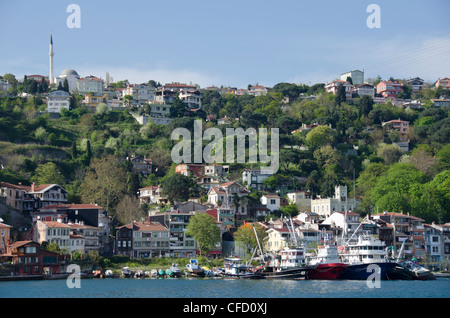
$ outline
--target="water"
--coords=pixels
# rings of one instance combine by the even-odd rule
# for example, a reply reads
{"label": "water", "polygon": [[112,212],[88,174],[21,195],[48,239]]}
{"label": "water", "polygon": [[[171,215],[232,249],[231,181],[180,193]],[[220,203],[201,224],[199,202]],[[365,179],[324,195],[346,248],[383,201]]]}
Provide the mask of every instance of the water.
{"label": "water", "polygon": [[331,281],[301,280],[249,280],[209,278],[147,279],[82,279],[80,288],[68,288],[65,280],[12,281],[8,282],[0,282],[0,298],[231,298],[235,299],[256,298],[448,298],[450,294],[450,278],[438,278],[433,281],[380,281],[380,288],[369,288],[366,281],[349,281],[345,280]]}

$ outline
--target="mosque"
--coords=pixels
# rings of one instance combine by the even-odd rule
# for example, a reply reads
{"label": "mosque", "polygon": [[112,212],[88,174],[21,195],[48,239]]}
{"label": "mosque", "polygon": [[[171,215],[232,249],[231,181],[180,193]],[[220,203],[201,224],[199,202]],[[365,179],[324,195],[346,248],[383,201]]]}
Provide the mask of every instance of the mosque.
{"label": "mosque", "polygon": [[69,86],[69,90],[72,91],[77,91],[77,82],[80,78],[79,74],[74,70],[72,69],[67,69],[63,70],[61,74],[55,78],[54,76],[53,78],[53,58],[54,54],[53,49],[53,45],[52,34],[50,38],[49,65],[49,79],[51,84],[56,84],[57,87],[61,82],[62,86],[64,84],[64,80],[67,79]]}

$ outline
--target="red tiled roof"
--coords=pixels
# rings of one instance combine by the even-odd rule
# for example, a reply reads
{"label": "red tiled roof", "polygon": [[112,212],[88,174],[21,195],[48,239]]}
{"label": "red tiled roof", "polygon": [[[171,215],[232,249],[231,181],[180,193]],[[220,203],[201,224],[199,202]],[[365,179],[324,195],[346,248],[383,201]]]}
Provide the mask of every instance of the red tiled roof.
{"label": "red tiled roof", "polygon": [[43,223],[48,227],[51,228],[70,228],[70,226],[66,224],[55,221],[40,221]]}

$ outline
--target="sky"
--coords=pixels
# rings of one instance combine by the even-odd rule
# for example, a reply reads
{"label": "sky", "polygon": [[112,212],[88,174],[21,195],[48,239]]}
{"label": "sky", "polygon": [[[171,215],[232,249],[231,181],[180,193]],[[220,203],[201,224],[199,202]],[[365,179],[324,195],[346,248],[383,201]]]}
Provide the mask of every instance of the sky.
{"label": "sky", "polygon": [[[448,21],[450,0],[319,0],[313,1],[291,0],[239,0],[218,1],[214,0],[129,1],[35,0],[0,0],[0,75],[12,72],[19,80],[25,75],[38,74],[49,75],[49,40],[52,33],[54,46],[54,76],[69,68],[74,69],[82,76],[92,75],[104,78],[107,71],[115,81],[127,79],[133,84],[155,80],[163,84],[172,82],[193,83],[205,87],[213,85],[246,88],[248,84],[258,84],[270,87],[281,82],[309,84],[330,82],[349,70],[364,70],[366,78],[406,78],[419,77],[431,83],[441,78],[450,76],[450,25]],[[66,10],[71,3],[80,7],[80,28],[70,28],[67,23],[75,12]],[[366,10],[370,4],[378,4],[380,28],[369,28],[367,21],[374,12]]]}

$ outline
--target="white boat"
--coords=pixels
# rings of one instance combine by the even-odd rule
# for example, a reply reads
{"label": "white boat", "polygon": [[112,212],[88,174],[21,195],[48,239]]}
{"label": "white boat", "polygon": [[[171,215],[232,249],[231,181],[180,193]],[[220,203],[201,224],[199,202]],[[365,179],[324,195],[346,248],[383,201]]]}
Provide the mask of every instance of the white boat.
{"label": "white boat", "polygon": [[172,273],[168,275],[170,276],[173,277],[181,277],[181,271],[178,266],[178,264],[174,263],[173,263],[171,267],[166,271],[167,273],[170,269],[170,273]]}
{"label": "white boat", "polygon": [[152,269],[150,273],[150,276],[153,277],[157,277],[158,275],[158,270],[154,269]]}
{"label": "white boat", "polygon": [[246,278],[250,279],[261,278],[261,275],[252,271],[251,272],[251,267],[244,264],[243,260],[239,258],[225,258],[224,261],[224,275],[228,277],[241,278]]}
{"label": "white boat", "polygon": [[366,234],[359,235],[356,242],[347,242],[346,245],[338,247],[342,262],[347,265],[347,266],[341,276],[342,279],[349,279],[366,280],[373,272],[372,270],[368,269],[369,265],[377,265],[379,270],[380,279],[390,279],[389,275],[396,272],[397,263],[389,260],[387,256],[387,249],[384,242],[371,235],[366,233]]}
{"label": "white boat", "polygon": [[112,270],[106,270],[105,273],[105,277],[112,277],[113,275],[113,274]]}
{"label": "white boat", "polygon": [[124,277],[128,277],[132,276],[133,273],[132,272],[129,267],[123,267],[122,270],[122,274]]}
{"label": "white boat", "polygon": [[197,260],[195,259],[190,259],[189,264],[186,265],[186,266],[188,273],[193,274],[191,275],[203,276],[205,275],[204,271],[199,265]]}

